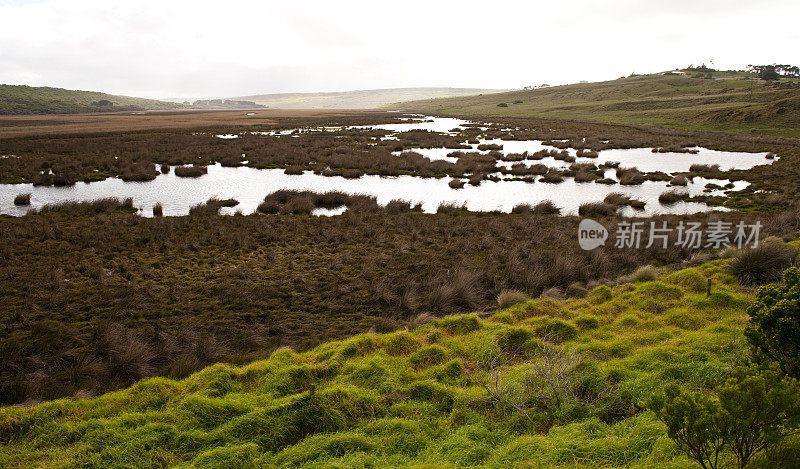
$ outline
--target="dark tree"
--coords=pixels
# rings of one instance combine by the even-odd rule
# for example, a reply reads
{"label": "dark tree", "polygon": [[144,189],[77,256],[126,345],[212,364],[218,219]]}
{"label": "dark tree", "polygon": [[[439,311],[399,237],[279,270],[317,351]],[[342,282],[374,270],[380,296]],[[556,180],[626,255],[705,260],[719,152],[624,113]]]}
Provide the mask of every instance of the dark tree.
{"label": "dark tree", "polygon": [[784,283],[764,286],[758,292],[757,301],[747,310],[750,317],[750,325],[745,332],[757,356],[776,362],[786,374],[795,378],[800,378],[800,268],[790,268],[784,274]]}
{"label": "dark tree", "polygon": [[786,64],[773,64],[771,65],[748,65],[748,69],[750,72],[758,74],[759,78],[766,80],[777,80],[781,78],[800,78],[800,67]]}

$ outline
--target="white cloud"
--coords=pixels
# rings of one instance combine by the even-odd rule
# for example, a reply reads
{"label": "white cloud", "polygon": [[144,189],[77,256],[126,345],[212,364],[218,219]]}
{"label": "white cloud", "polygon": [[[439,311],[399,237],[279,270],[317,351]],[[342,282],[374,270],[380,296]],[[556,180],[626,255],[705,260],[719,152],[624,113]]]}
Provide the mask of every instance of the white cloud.
{"label": "white cloud", "polygon": [[330,1],[279,2],[248,0],[222,2],[162,1],[45,0],[0,2],[0,82],[58,86],[152,97],[179,96],[225,96],[267,92],[316,91],[408,86],[454,86],[515,87],[544,82],[557,83],[614,78],[628,73],[657,71],[713,58],[719,67],[741,67],[752,62],[800,62],[796,45],[800,42],[793,21],[800,16],[800,3],[793,1],[633,1],[597,2],[592,0],[548,2],[406,1],[402,2]]}

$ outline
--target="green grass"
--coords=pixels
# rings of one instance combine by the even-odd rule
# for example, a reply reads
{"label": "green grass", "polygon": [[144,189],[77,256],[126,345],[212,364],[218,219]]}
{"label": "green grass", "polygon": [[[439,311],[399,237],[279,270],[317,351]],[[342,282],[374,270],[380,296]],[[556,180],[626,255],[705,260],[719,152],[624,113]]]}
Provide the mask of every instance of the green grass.
{"label": "green grass", "polygon": [[[665,427],[639,406],[648,396],[674,381],[691,388],[710,390],[726,376],[733,358],[747,347],[741,336],[751,295],[736,285],[723,260],[707,264],[662,275],[655,280],[595,289],[584,298],[564,301],[537,300],[519,304],[482,319],[474,315],[454,316],[432,321],[413,330],[380,335],[362,334],[343,341],[328,342],[301,354],[285,348],[274,352],[269,359],[238,367],[217,363],[181,381],[151,378],[124,390],[85,400],[62,399],[30,407],[0,408],[0,467],[160,467],[164,466],[241,467],[307,466],[312,467],[395,467],[401,465],[516,467],[693,467],[666,435]],[[498,368],[502,381],[513,386],[531,369],[537,369],[540,353],[575,354],[582,360],[574,374],[580,395],[594,398],[569,398],[555,415],[555,425],[547,432],[539,430],[513,410],[489,402],[478,371],[488,351],[500,350],[505,359]],[[544,411],[523,399],[533,422],[542,422]],[[713,295],[705,296],[706,279],[713,279]]]}
{"label": "green grass", "polygon": [[[111,111],[156,109],[180,109],[186,107],[179,104],[147,99],[113,95],[97,92],[69,90],[49,87],[33,87],[21,85],[0,85],[0,115],[9,114],[43,114]],[[113,103],[113,105],[100,105],[103,100]]]}
{"label": "green grass", "polygon": [[[652,75],[636,76],[603,82],[570,85],[531,90],[522,90],[490,95],[421,100],[388,106],[416,112],[470,116],[540,117],[634,124],[647,124],[695,130],[766,134],[779,136],[800,137],[800,82],[789,80],[771,83],[756,79],[751,75],[740,72],[714,72],[711,78],[694,78],[691,71],[688,76],[674,75]],[[505,108],[498,105],[506,102]]]}

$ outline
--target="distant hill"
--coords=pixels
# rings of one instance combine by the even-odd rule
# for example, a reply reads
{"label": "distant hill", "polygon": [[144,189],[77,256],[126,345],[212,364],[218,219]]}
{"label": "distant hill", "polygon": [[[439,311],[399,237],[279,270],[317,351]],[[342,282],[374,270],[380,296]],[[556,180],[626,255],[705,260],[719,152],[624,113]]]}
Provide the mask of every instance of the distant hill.
{"label": "distant hill", "polygon": [[22,85],[0,85],[0,115],[19,114],[46,114],[69,113],[100,112],[135,110],[151,110],[182,109],[187,107],[182,104],[132,97],[112,95],[98,92],[71,90],[48,87],[34,87]]}
{"label": "distant hill", "polygon": [[775,82],[764,81],[746,72],[685,70],[674,72],[628,77],[609,81],[558,86],[488,95],[419,100],[400,104],[391,104],[385,107],[417,112],[477,116],[543,117],[640,124],[649,124],[698,130],[714,130],[800,137],[800,81],[785,79]]}
{"label": "distant hill", "polygon": [[197,100],[191,104],[192,109],[243,109],[247,110],[252,109],[263,109],[265,106],[250,101],[223,99],[209,99],[207,100]]}
{"label": "distant hill", "polygon": [[436,98],[498,93],[507,90],[467,88],[394,88],[390,89],[363,90],[339,92],[267,94],[235,97],[230,99],[250,101],[272,108],[285,109],[361,109],[381,107],[391,103],[406,101]]}

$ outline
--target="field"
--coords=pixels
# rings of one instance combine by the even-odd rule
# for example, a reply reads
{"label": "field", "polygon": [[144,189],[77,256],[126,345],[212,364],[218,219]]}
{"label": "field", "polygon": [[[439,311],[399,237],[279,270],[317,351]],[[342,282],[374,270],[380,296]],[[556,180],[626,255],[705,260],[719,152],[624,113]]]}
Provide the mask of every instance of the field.
{"label": "field", "polygon": [[[278,118],[329,117],[370,114],[370,111],[348,111],[300,110],[267,110],[245,111],[214,110],[210,111],[182,110],[176,111],[116,112],[63,115],[36,115],[0,116],[0,138],[31,136],[88,134],[145,130],[188,129],[212,127],[251,126],[255,127],[264,126],[273,127]],[[379,116],[386,113],[375,111],[375,115]]]}
{"label": "field", "polygon": [[777,82],[765,82],[743,72],[726,72],[696,73],[688,70],[688,75],[655,75],[633,76],[611,81],[561,86],[488,95],[438,99],[396,104],[387,107],[425,113],[470,116],[502,116],[554,118],[637,124],[649,124],[674,128],[796,137],[800,137],[800,80],[784,80]]}
{"label": "field", "polygon": [[[142,381],[127,389],[94,399],[60,400],[38,406],[0,409],[0,464],[6,467],[113,467],[140,466],[265,467],[288,466],[384,467],[411,465],[511,467],[695,467],[666,435],[664,426],[643,407],[647,397],[672,382],[696,390],[712,390],[747,353],[741,331],[748,318],[743,309],[753,300],[750,291],[740,288],[728,272],[729,261],[717,261],[693,267],[592,290],[585,298],[562,301],[543,299],[521,303],[479,319],[475,314],[423,320],[414,330],[382,334],[360,334],[344,341],[330,342],[303,353],[280,348],[267,359],[244,366],[214,365],[181,381],[159,378]],[[774,452],[758,455],[754,467],[797,463],[797,440],[791,440]],[[707,279],[713,283],[711,295],[706,294]]]}
{"label": "field", "polygon": [[[648,147],[684,152],[695,146],[721,150],[778,153],[775,162],[732,172],[695,164],[684,176],[750,181],[750,186],[727,197],[700,198],[738,211],[642,219],[657,222],[762,221],[765,251],[677,247],[674,232],[666,249],[580,249],[576,237],[580,217],[559,215],[545,206],[518,206],[512,213],[472,213],[457,205],[444,205],[434,214],[398,200],[382,206],[369,196],[281,191],[268,196],[253,215],[220,216],[218,211],[237,202],[212,200],[179,217],[141,217],[128,199],[46,206],[20,217],[0,217],[0,380],[0,467],[87,467],[173,466],[252,467],[299,466],[382,467],[410,465],[573,467],[693,467],[646,401],[672,383],[710,395],[751,355],[743,333],[756,289],[741,284],[778,280],[775,274],[796,263],[800,220],[800,143],[777,127],[774,135],[711,132],[641,125],[513,116],[486,117],[451,134],[412,131],[385,138],[385,132],[358,127],[322,132],[304,129],[404,122],[405,114],[383,110],[183,111],[0,117],[0,173],[4,183],[67,186],[116,177],[129,181],[148,181],[170,166],[185,176],[204,177],[206,165],[243,166],[357,179],[363,175],[447,177],[477,185],[497,174],[521,178],[530,174],[497,168],[497,154],[463,153],[466,139],[547,140],[556,151],[570,148],[585,152]],[[610,227],[620,221],[617,206],[635,202],[619,196],[581,208]],[[757,464],[791,463],[799,442],[791,438],[758,455]],[[582,164],[543,176],[583,178],[594,185],[604,169]],[[457,152],[456,162],[429,159],[400,149],[442,147]],[[311,216],[312,208],[345,205],[348,211],[333,217]],[[633,185],[665,175],[637,172]],[[515,155],[511,161],[535,159],[537,155]]]}
{"label": "field", "polygon": [[[532,295],[578,295],[598,282],[607,282],[646,263],[674,264],[698,254],[689,249],[581,251],[575,240],[578,218],[535,214],[405,213],[366,204],[337,217],[278,214],[228,217],[198,210],[188,217],[142,218],[123,205],[69,205],[23,217],[0,217],[0,235],[12,241],[2,246],[2,290],[0,399],[6,404],[107,391],[154,374],[178,378],[216,361],[243,363],[266,356],[281,345],[302,351],[328,340],[373,330],[388,331],[406,327],[420,313],[439,315],[490,309],[503,289],[516,289]],[[774,219],[767,232],[783,236],[794,232],[796,219]]]}
{"label": "field", "polygon": [[[485,180],[498,170],[494,156],[469,152],[461,154],[456,163],[440,160],[431,161],[412,151],[396,156],[393,151],[412,148],[448,147],[455,151],[463,150],[465,141],[473,139],[480,133],[486,137],[513,140],[540,139],[558,146],[600,151],[607,149],[644,147],[679,148],[696,145],[716,150],[778,153],[780,157],[774,164],[758,166],[750,170],[714,171],[693,174],[723,179],[746,180],[753,184],[726,200],[711,201],[742,209],[761,209],[767,201],[778,206],[800,192],[800,147],[798,139],[665,129],[660,127],[530,118],[491,118],[485,131],[471,126],[454,135],[416,131],[399,134],[398,140],[378,140],[386,133],[365,129],[302,133],[290,138],[249,134],[272,130],[398,122],[404,115],[387,111],[266,110],[247,113],[240,111],[185,111],[169,113],[83,115],[71,120],[66,116],[56,116],[0,119],[0,154],[13,156],[0,159],[1,182],[70,185],[80,181],[98,181],[112,176],[128,180],[149,180],[157,176],[154,164],[179,165],[185,164],[239,166],[309,170],[327,176],[341,175],[346,172],[387,176],[408,175],[427,177],[449,176]],[[600,176],[577,167],[563,172],[561,177],[572,177],[581,172],[593,180]],[[215,134],[237,134],[240,138],[230,139],[214,138]],[[663,174],[644,174],[644,179],[659,179]],[[526,171],[520,178],[535,173]],[[536,159],[535,154],[523,158]]]}
{"label": "field", "polygon": [[234,98],[249,101],[275,109],[366,109],[375,108],[392,103],[444,97],[452,97],[496,93],[507,90],[468,88],[396,88],[390,89],[367,90],[338,92],[266,94],[245,96]]}

